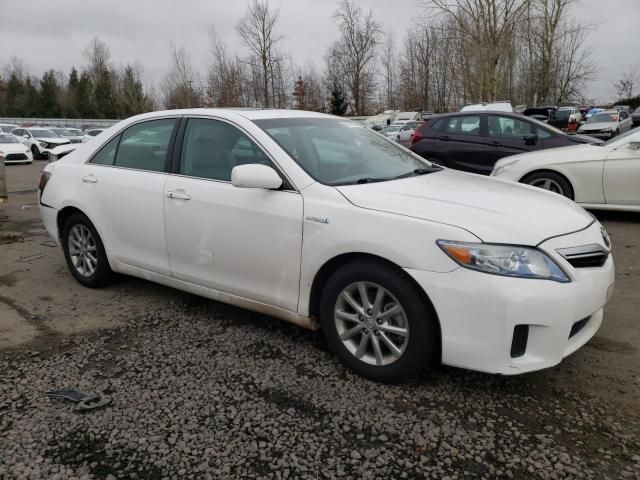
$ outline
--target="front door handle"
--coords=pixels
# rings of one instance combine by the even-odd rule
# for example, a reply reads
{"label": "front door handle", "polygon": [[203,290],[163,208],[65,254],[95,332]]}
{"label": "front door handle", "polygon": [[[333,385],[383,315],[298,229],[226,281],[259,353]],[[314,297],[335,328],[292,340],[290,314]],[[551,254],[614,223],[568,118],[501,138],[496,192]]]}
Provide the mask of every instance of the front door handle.
{"label": "front door handle", "polygon": [[184,200],[190,200],[191,196],[183,192],[179,192],[169,191],[168,190],[167,195],[168,198]]}
{"label": "front door handle", "polygon": [[81,180],[86,183],[97,183],[98,181],[96,177],[92,175],[89,175],[82,177]]}
{"label": "front door handle", "polygon": [[492,146],[502,146],[501,142],[493,141],[489,143]]}

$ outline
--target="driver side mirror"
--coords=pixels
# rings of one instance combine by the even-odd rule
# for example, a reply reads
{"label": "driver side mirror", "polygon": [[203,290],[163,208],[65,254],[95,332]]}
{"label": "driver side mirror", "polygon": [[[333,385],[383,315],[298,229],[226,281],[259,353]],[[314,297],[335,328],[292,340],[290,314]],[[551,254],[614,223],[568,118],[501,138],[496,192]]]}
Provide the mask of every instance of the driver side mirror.
{"label": "driver side mirror", "polygon": [[630,142],[627,148],[631,149],[632,150],[640,150],[640,142]]}
{"label": "driver side mirror", "polygon": [[535,145],[537,142],[538,138],[536,134],[526,134],[523,136],[523,140],[524,140],[526,145]]}
{"label": "driver side mirror", "polygon": [[231,179],[233,186],[240,188],[278,189],[283,183],[281,178],[275,170],[268,166],[260,164],[246,164],[233,167],[231,174]]}
{"label": "driver side mirror", "polygon": [[30,138],[28,134],[24,134],[23,137],[23,138],[27,139]]}

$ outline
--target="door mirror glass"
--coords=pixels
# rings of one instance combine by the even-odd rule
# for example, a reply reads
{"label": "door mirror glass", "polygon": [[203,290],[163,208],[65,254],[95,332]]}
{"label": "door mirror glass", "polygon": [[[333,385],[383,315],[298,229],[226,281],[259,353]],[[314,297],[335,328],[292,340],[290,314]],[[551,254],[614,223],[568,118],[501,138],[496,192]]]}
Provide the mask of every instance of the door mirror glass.
{"label": "door mirror glass", "polygon": [[282,180],[275,170],[268,166],[260,164],[247,164],[234,167],[231,173],[231,179],[233,186],[241,188],[249,188],[278,189],[282,184]]}

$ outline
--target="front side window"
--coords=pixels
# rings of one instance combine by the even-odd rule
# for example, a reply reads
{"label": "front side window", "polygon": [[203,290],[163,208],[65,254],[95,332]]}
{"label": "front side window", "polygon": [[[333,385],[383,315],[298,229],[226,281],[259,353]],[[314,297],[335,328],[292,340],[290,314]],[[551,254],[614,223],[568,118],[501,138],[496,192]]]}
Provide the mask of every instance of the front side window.
{"label": "front side window", "polygon": [[314,179],[326,185],[342,185],[391,180],[395,178],[427,173],[440,169],[373,131],[354,122],[339,119],[311,117],[312,118],[279,118],[254,120],[254,123],[264,130],[294,160]]}
{"label": "front side window", "polygon": [[239,129],[223,121],[208,119],[189,119],[185,130],[180,163],[180,174],[195,177],[225,181],[231,181],[231,171],[235,166],[255,163],[272,166],[270,160],[260,148]]}
{"label": "front side window", "polygon": [[489,115],[488,120],[488,133],[490,137],[509,139],[522,139],[524,135],[531,134],[532,132],[532,125],[528,122],[515,118],[504,116]]}
{"label": "front side window", "polygon": [[165,171],[166,160],[170,141],[177,119],[160,119],[145,122],[129,127],[122,135],[115,159],[115,166],[148,171],[161,172]]}

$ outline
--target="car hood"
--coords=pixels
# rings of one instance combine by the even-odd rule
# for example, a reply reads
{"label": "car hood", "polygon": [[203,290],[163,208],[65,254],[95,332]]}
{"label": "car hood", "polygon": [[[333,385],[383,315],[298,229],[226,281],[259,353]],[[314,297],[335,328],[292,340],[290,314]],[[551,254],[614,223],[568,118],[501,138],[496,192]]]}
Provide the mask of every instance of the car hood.
{"label": "car hood", "polygon": [[20,143],[0,143],[0,152],[7,153],[23,153],[28,151],[28,149],[24,144]]}
{"label": "car hood", "polygon": [[358,185],[336,187],[350,202],[359,207],[403,215],[456,226],[471,232],[485,242],[536,245],[548,238],[583,229],[594,220],[586,211],[573,202],[559,195],[524,185],[472,174],[444,169],[438,172],[399,180]]}
{"label": "car hood", "polygon": [[58,155],[75,150],[78,148],[79,144],[65,144],[63,145],[57,146],[52,149],[51,150],[52,153]]}
{"label": "car hood", "polygon": [[577,144],[568,146],[552,148],[523,153],[502,158],[494,165],[494,172],[497,168],[507,164],[515,163],[522,170],[526,170],[533,165],[537,167],[552,164],[580,162],[595,160],[603,160],[606,156],[608,151],[607,147],[596,144]]}
{"label": "car hood", "polygon": [[56,144],[61,145],[69,143],[71,141],[65,138],[52,138],[40,137],[34,136],[34,139],[45,142],[51,144]]}
{"label": "car hood", "polygon": [[611,128],[616,129],[617,123],[615,122],[598,122],[594,123],[589,123],[585,124],[580,127],[579,131],[584,132],[600,130],[606,128]]}
{"label": "car hood", "polygon": [[600,145],[600,144],[604,143],[604,141],[600,139],[586,135],[576,134],[569,135],[570,139],[575,141],[578,143],[586,143]]}

